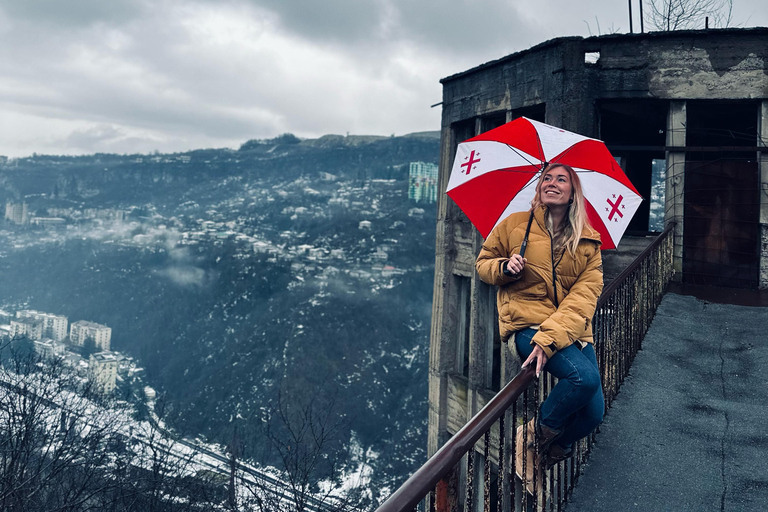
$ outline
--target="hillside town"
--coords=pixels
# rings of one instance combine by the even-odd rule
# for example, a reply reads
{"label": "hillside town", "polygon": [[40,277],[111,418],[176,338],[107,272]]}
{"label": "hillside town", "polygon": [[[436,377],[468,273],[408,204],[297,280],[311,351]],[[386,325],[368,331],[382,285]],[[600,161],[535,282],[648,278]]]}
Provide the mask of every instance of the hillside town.
{"label": "hillside town", "polygon": [[[171,209],[148,204],[117,208],[87,207],[83,204],[66,207],[48,205],[61,202],[42,197],[35,197],[36,210],[26,202],[7,201],[5,211],[6,229],[0,230],[6,248],[57,243],[69,238],[101,239],[101,243],[163,251],[176,246],[202,250],[209,246],[235,246],[241,258],[259,254],[271,262],[290,262],[292,272],[300,279],[311,277],[322,282],[341,273],[357,279],[387,282],[413,269],[391,261],[402,233],[409,221],[424,221],[426,209],[437,200],[437,166],[431,163],[410,162],[407,189],[403,189],[403,181],[394,179],[375,179],[359,182],[324,172],[317,184],[304,177],[267,187],[262,183],[240,183],[242,194],[205,204],[198,200],[186,201]],[[341,221],[352,222],[358,234],[353,241],[321,226]],[[406,195],[412,206],[402,213],[386,206]],[[231,186],[226,180],[220,186]],[[312,235],[321,229],[320,237]]]}
{"label": "hillside town", "polygon": [[[258,257],[269,263],[288,263],[296,284],[310,278],[322,287],[331,279],[344,275],[354,280],[372,283],[373,290],[392,287],[409,272],[430,271],[420,266],[407,267],[397,258],[399,235],[410,221],[424,222],[425,210],[437,200],[437,166],[431,163],[410,162],[407,190],[399,179],[376,179],[358,183],[325,173],[319,184],[312,184],[305,178],[267,188],[259,184],[242,183],[243,195],[203,205],[191,200],[179,204],[171,216],[152,205],[111,208],[86,207],[86,203],[69,206],[47,206],[46,198],[36,198],[34,210],[28,203],[8,201],[5,208],[5,225],[0,232],[0,258],[8,250],[40,245],[51,245],[78,238],[153,252],[184,250],[206,251],[215,246],[233,247],[238,258]],[[103,393],[112,394],[120,383],[133,380],[142,370],[132,358],[111,349],[112,328],[85,319],[69,323],[67,316],[20,308],[16,312],[0,311],[0,335],[13,339],[23,337],[33,342],[36,351],[42,356],[61,356],[69,365],[95,381]],[[353,240],[343,233],[312,235],[312,224],[345,218],[356,233]],[[400,216],[385,204],[406,195],[411,206]],[[168,277],[180,284],[195,277],[169,273]],[[433,233],[423,233],[428,239]]]}
{"label": "hillside town", "polygon": [[12,340],[25,338],[33,343],[35,351],[44,358],[60,357],[74,370],[92,380],[101,393],[108,395],[114,392],[118,383],[134,377],[141,371],[136,365],[133,359],[111,350],[112,329],[108,326],[85,320],[74,321],[70,324],[66,316],[26,309],[11,313],[0,309],[0,336]]}

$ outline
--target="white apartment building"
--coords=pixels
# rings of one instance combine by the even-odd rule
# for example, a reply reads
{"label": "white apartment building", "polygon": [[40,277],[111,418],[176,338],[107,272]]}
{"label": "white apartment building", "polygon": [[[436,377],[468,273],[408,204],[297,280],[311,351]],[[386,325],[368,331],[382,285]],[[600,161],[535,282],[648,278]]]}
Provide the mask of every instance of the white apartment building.
{"label": "white apartment building", "polygon": [[42,356],[47,357],[62,356],[65,352],[65,346],[51,339],[45,339],[41,341],[34,341],[34,345],[36,352]]}
{"label": "white apartment building", "polygon": [[[39,322],[42,327],[42,332],[40,336],[46,336],[58,342],[63,341],[67,335],[68,321],[67,316],[55,315],[50,313],[46,313],[33,310],[24,310],[16,312],[16,318],[23,321],[28,321]],[[29,336],[30,338],[39,340],[42,337],[35,337]]]}
{"label": "white apartment building", "polygon": [[90,355],[89,360],[89,377],[104,394],[108,394],[113,392],[116,386],[116,382],[118,363],[116,356],[110,352],[103,351]]}
{"label": "white apartment building", "polygon": [[5,220],[12,222],[19,225],[24,225],[28,224],[29,218],[28,208],[26,203],[17,203],[7,202],[6,205],[5,216]]}
{"label": "white apartment building", "polygon": [[111,336],[111,328],[97,323],[83,320],[71,323],[70,334],[70,341],[73,345],[82,346],[87,338],[93,339],[97,347],[102,351],[106,351],[110,350]]}
{"label": "white apartment building", "polygon": [[24,336],[32,340],[41,340],[43,336],[43,332],[42,323],[36,320],[30,319],[12,319],[10,322],[10,333],[11,337]]}
{"label": "white apartment building", "polygon": [[410,162],[409,179],[408,198],[417,202],[434,203],[437,201],[438,193],[438,166],[432,163],[418,162]]}

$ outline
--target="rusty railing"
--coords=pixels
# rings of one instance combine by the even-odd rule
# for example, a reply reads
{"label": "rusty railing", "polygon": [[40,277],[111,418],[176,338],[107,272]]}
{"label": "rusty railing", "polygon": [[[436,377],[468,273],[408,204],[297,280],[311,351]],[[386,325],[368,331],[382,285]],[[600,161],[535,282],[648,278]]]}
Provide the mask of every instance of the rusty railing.
{"label": "rusty railing", "polygon": [[[539,380],[534,378],[533,367],[519,373],[476,415],[454,435],[419,469],[378,508],[376,512],[401,512],[423,510],[442,512],[475,511],[495,512],[560,510],[570,495],[595,440],[596,432],[575,444],[572,456],[542,474],[535,466],[532,489],[525,492],[520,479],[515,476],[516,450],[514,428],[525,424],[538,413],[537,404],[544,400],[556,382],[555,378],[544,372]],[[596,353],[601,374],[606,408],[610,406],[634,359],[673,273],[673,225],[669,225],[637,258],[634,262],[605,288],[598,302],[593,324]],[[524,475],[527,471],[525,457],[521,457],[522,463],[519,473]],[[527,429],[522,428],[523,446],[527,443]]]}

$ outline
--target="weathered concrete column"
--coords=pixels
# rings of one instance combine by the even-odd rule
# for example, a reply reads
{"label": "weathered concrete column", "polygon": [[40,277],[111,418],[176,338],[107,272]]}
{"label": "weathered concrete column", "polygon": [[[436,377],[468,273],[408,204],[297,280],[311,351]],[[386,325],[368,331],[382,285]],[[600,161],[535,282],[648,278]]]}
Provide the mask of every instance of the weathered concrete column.
{"label": "weathered concrete column", "polygon": [[[759,218],[760,228],[760,270],[758,282],[759,289],[768,289],[768,152],[761,152],[758,157],[759,161],[760,183],[760,213]],[[758,144],[759,147],[768,147],[768,100],[762,100],[759,119]]]}
{"label": "weathered concrete column", "polygon": [[683,259],[684,180],[685,172],[685,152],[682,148],[686,145],[686,101],[670,101],[667,124],[667,133],[666,142],[667,146],[681,148],[679,151],[666,151],[666,161],[667,165],[665,191],[665,225],[672,222],[676,223],[674,238],[673,266],[675,273],[674,280],[682,281]]}
{"label": "weathered concrete column", "polygon": [[[447,375],[456,368],[456,344],[455,340],[456,326],[459,316],[457,309],[459,292],[452,274],[452,254],[454,245],[450,211],[453,206],[445,194],[439,194],[437,214],[435,275],[434,282],[429,368],[428,457],[433,455],[446,439],[448,383]],[[443,126],[441,139],[440,172],[438,179],[439,190],[445,190],[448,180],[449,168],[451,161],[450,149],[453,135],[450,126]]]}

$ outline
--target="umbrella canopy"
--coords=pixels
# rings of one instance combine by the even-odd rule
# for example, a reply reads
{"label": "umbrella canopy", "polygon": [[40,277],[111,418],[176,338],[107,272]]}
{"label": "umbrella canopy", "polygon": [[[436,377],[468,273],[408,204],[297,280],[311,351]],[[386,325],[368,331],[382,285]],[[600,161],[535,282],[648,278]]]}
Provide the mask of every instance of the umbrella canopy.
{"label": "umbrella canopy", "polygon": [[639,194],[602,141],[586,137],[526,118],[521,117],[459,144],[446,192],[462,210],[486,239],[495,226],[512,213],[529,210],[531,201],[534,197],[536,184],[542,170],[548,163],[562,163],[570,166],[578,173],[586,201],[586,208],[590,224],[601,234],[604,249],[614,249],[643,199]]}

